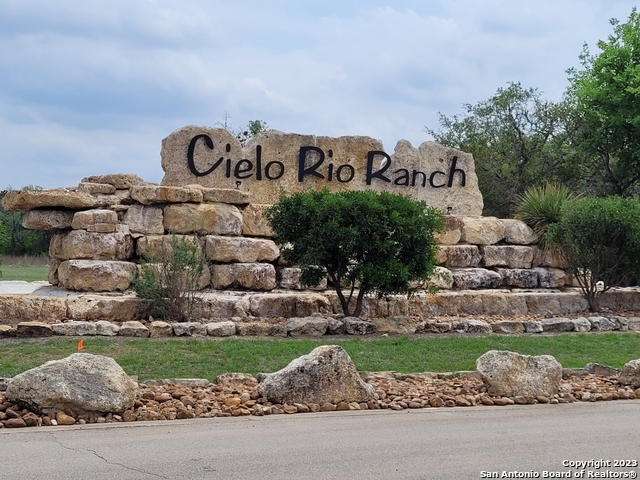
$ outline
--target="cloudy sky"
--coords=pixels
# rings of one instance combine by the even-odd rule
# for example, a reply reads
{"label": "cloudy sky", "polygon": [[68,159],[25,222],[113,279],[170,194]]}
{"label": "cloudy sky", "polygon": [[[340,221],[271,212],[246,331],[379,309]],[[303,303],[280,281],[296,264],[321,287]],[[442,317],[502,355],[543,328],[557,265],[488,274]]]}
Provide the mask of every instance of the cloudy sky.
{"label": "cloudy sky", "polygon": [[161,140],[177,128],[189,124],[215,126],[226,116],[229,125],[236,129],[257,118],[280,131],[324,135],[366,135],[381,139],[390,153],[399,139],[408,139],[416,146],[429,139],[424,127],[438,128],[437,113],[460,114],[462,104],[482,101],[509,82],[521,82],[523,86],[539,88],[548,99],[559,99],[567,85],[565,69],[576,65],[584,42],[592,47],[611,32],[610,17],[626,20],[635,2],[624,0],[399,0],[392,1],[209,0],[0,0],[0,188],[39,185],[46,188],[76,185],[83,176],[107,173],[136,173],[148,181],[160,182],[163,174],[159,156]]}

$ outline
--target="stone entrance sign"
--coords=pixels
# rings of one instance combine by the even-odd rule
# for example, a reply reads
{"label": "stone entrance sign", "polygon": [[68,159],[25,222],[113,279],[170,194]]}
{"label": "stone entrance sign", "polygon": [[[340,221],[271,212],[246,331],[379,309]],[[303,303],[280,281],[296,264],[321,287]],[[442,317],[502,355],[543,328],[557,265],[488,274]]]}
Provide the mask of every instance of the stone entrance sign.
{"label": "stone entrance sign", "polygon": [[386,154],[379,140],[362,136],[329,137],[286,133],[270,130],[254,137],[244,148],[233,135],[224,129],[192,126],[186,126],[170,134],[162,143],[162,168],[166,172],[161,185],[172,186],[200,185],[211,188],[231,188],[252,193],[252,204],[274,204],[282,193],[289,194],[301,191],[326,188],[333,192],[349,190],[365,190],[384,191],[406,195],[454,215],[480,216],[483,208],[482,196],[479,190],[473,157],[469,154],[431,142],[426,142],[415,148],[406,140],[399,141],[393,154]]}

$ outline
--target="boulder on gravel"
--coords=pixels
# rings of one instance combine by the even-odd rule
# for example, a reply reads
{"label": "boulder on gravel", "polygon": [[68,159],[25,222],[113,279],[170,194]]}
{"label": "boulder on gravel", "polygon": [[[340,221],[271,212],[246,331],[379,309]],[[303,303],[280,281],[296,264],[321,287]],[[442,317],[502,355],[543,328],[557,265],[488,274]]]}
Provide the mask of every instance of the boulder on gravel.
{"label": "boulder on gravel", "polygon": [[476,366],[490,394],[495,395],[507,396],[526,395],[551,397],[558,392],[562,376],[562,365],[552,356],[548,355],[530,356],[508,351],[491,350],[477,359]]}
{"label": "boulder on gravel", "polygon": [[137,385],[112,358],[84,353],[75,353],[63,359],[51,361],[13,377],[7,385],[6,396],[9,401],[17,402],[34,407],[46,413],[70,409],[77,413],[120,413],[133,406]]}
{"label": "boulder on gravel", "polygon": [[259,386],[259,393],[273,403],[316,403],[320,405],[327,403],[337,404],[341,402],[366,402],[377,398],[373,386],[366,383],[361,379],[350,357],[342,347],[335,345],[325,345],[315,349],[310,353],[294,360],[286,367],[277,372],[265,375]]}
{"label": "boulder on gravel", "polygon": [[619,381],[621,384],[630,386],[633,388],[640,388],[640,359],[636,359],[638,360],[633,360],[627,363],[622,367],[619,378]]}

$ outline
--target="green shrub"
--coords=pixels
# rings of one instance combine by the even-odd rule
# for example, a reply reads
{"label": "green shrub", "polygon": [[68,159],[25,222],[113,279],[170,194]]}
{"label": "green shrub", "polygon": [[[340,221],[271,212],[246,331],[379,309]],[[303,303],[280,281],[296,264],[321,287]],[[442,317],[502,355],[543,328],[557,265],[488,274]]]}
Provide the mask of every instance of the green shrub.
{"label": "green shrub", "polygon": [[137,295],[152,301],[153,315],[171,321],[192,321],[196,307],[200,300],[197,294],[199,280],[207,267],[203,252],[202,243],[197,237],[183,237],[172,235],[168,243],[162,242],[156,250],[147,249],[142,256],[141,263],[132,280],[132,286]]}
{"label": "green shrub", "polygon": [[549,250],[554,248],[547,235],[547,230],[549,226],[560,221],[562,216],[563,209],[567,204],[576,200],[582,196],[575,194],[566,187],[559,185],[550,183],[540,187],[532,187],[528,189],[522,194],[517,196],[515,207],[515,217],[530,226],[538,238],[538,245],[544,250]]}
{"label": "green shrub", "polygon": [[[572,202],[562,215],[560,221],[549,228],[550,239],[561,246],[567,262],[567,270],[577,277],[584,296],[588,302],[591,310],[599,311],[599,296],[612,287],[621,285],[630,278],[640,275],[640,203],[635,199],[626,199],[619,197],[608,198],[586,198]],[[604,288],[597,286],[598,281],[604,282]]]}
{"label": "green shrub", "polygon": [[[298,193],[281,199],[266,213],[278,242],[284,246],[282,252],[285,260],[302,268],[301,281],[306,286],[316,286],[324,276],[328,276],[336,291],[345,315],[360,316],[364,294],[373,292],[380,296],[401,293],[410,293],[409,281],[425,280],[434,272],[436,247],[434,233],[443,228],[443,214],[437,210],[403,196],[369,191],[351,191],[332,193],[326,190]],[[350,309],[356,286],[360,285],[354,307]],[[343,294],[342,287],[350,288],[347,297]]]}

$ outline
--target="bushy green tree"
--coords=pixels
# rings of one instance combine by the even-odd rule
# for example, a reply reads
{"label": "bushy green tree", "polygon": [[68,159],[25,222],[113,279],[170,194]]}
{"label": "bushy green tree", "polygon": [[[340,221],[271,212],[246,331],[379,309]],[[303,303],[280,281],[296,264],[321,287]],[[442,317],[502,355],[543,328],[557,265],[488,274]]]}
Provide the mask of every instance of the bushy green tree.
{"label": "bushy green tree", "polygon": [[[627,199],[619,197],[589,198],[576,200],[563,213],[559,222],[549,226],[549,240],[559,244],[563,251],[567,262],[567,270],[577,278],[584,296],[588,302],[590,309],[596,311],[600,310],[599,299],[600,295],[612,287],[621,285],[630,278],[640,278],[640,202],[635,199]],[[599,280],[605,284],[603,288],[598,287]]]}
{"label": "bushy green tree", "polygon": [[451,116],[439,115],[440,130],[436,131],[429,128],[425,130],[439,143],[468,152],[474,156],[479,185],[484,201],[484,214],[505,218],[510,216],[515,199],[530,187],[552,182],[573,186],[581,184],[591,173],[584,161],[584,153],[573,146],[573,139],[579,126],[572,103],[566,100],[554,102],[543,99],[538,90],[522,87],[520,83],[511,83],[505,88],[499,88],[495,95],[474,105],[464,104],[465,114]]}
{"label": "bushy green tree", "polygon": [[[48,253],[49,243],[53,233],[49,231],[32,230],[26,229],[22,226],[23,212],[4,211],[1,202],[8,190],[2,190],[0,193],[0,254],[21,256],[19,255],[40,255]],[[41,189],[41,187],[28,186],[24,189]]]}
{"label": "bushy green tree", "polygon": [[601,171],[608,191],[617,195],[628,196],[638,193],[640,176],[640,15],[634,7],[626,24],[612,18],[613,32],[606,41],[599,41],[597,45],[600,51],[598,55],[591,55],[585,44],[581,57],[582,69],[569,69],[570,88],[569,93],[574,99],[581,119],[582,125],[580,141],[584,151],[596,156],[600,160],[597,168]]}
{"label": "bushy green tree", "polygon": [[[344,314],[357,316],[361,314],[364,294],[375,293],[379,296],[409,292],[409,281],[426,279],[434,272],[436,247],[434,233],[443,228],[443,214],[437,210],[403,196],[369,191],[351,191],[332,193],[326,190],[295,193],[289,197],[283,197],[266,213],[278,242],[284,246],[282,252],[285,260],[302,268],[301,282],[308,286],[315,286],[327,274],[338,295]],[[359,288],[353,307],[351,302],[358,283]],[[349,288],[349,293],[345,296],[342,287]]]}

